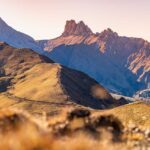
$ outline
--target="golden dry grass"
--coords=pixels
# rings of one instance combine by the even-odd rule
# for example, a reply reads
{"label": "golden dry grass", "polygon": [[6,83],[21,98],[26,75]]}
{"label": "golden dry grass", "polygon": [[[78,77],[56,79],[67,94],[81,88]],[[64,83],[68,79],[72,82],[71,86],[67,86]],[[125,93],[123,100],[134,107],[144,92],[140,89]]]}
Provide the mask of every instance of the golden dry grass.
{"label": "golden dry grass", "polygon": [[[35,117],[31,115],[24,111],[12,109],[4,109],[0,110],[0,149],[5,150],[63,150],[80,150],[128,150],[133,149],[132,145],[128,144],[125,139],[132,140],[142,140],[144,139],[143,135],[138,133],[125,135],[122,135],[122,140],[115,142],[112,139],[114,135],[110,131],[112,130],[106,130],[105,126],[101,128],[96,129],[97,132],[95,136],[95,131],[90,130],[86,128],[87,121],[86,117],[76,118],[72,120],[68,121],[68,114],[74,110],[73,107],[66,109],[61,109],[60,113],[56,115],[52,116],[48,116],[44,114],[40,117]],[[126,127],[130,124],[131,120],[136,125],[141,126],[144,128],[148,128],[150,124],[149,113],[148,115],[149,109],[149,105],[144,103],[140,102],[137,103],[126,105],[113,109],[104,111],[100,111],[90,110],[91,114],[91,121],[97,123],[93,120],[102,116],[109,116],[111,113],[118,117],[125,126]],[[62,126],[67,123],[69,125],[65,126],[69,129],[63,131],[66,131],[61,133],[57,134]],[[97,133],[100,133],[100,138],[97,137]],[[142,117],[146,118],[145,122]],[[133,114],[137,114],[137,116],[133,116]],[[88,125],[92,125],[91,123]],[[56,130],[57,132],[53,131]]]}
{"label": "golden dry grass", "polygon": [[34,117],[23,111],[13,110],[7,109],[3,109],[0,113],[0,129],[7,126],[7,130],[4,132],[0,131],[0,149],[3,150],[63,150],[107,150],[118,150],[122,149],[125,150],[130,147],[127,147],[126,143],[123,142],[117,143],[112,142],[108,137],[112,136],[110,133],[104,132],[103,137],[101,140],[95,139],[88,134],[84,133],[86,132],[81,132],[77,134],[73,134],[70,138],[70,136],[65,136],[57,137],[52,134],[43,124],[45,123],[43,122],[36,122],[36,118],[35,120]]}
{"label": "golden dry grass", "polygon": [[[63,100],[63,94],[64,96],[63,90],[60,85],[59,83],[59,79],[57,73],[58,73],[61,66],[56,64],[57,65],[53,65],[44,63],[43,64],[39,64],[35,66],[31,69],[20,76],[24,76],[24,78],[20,80],[15,84],[13,90],[12,88],[11,93],[18,97],[26,98],[27,99],[31,100],[46,101],[50,102],[55,100],[56,99],[58,94],[58,99],[60,98],[59,96],[61,95],[60,102],[62,98]],[[56,94],[57,92],[57,96]]]}
{"label": "golden dry grass", "polygon": [[150,128],[150,105],[143,102],[136,102],[134,103],[118,107],[111,110],[110,113],[114,114],[116,116],[122,121],[125,126],[129,126],[133,124],[136,126],[142,126],[140,127]]}
{"label": "golden dry grass", "polygon": [[121,121],[124,125],[124,126],[128,127],[126,126],[140,126],[144,128],[150,128],[150,105],[144,102],[140,101],[141,102],[136,102],[120,106],[112,109],[101,111],[94,111],[93,116],[107,114],[107,115],[112,114],[121,120]]}
{"label": "golden dry grass", "polygon": [[6,108],[16,103],[17,102],[11,99],[13,98],[10,98],[4,95],[5,94],[0,94],[0,108],[3,109],[1,108]]}

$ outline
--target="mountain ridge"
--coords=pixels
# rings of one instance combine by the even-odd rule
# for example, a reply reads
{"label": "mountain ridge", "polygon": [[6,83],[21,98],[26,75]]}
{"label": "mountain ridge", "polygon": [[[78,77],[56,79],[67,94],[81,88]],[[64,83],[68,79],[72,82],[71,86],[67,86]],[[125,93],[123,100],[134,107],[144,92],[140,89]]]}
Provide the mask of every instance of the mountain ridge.
{"label": "mountain ridge", "polygon": [[[117,91],[122,88],[123,89],[119,91],[123,94],[130,96],[134,95],[135,92],[142,89],[149,88],[148,86],[150,81],[150,43],[140,38],[131,38],[123,36],[120,36],[115,32],[109,28],[99,33],[92,33],[86,36],[79,34],[78,35],[74,34],[70,34],[66,36],[60,36],[55,39],[49,40],[44,43],[44,49],[47,55],[48,56],[57,62],[69,67],[82,71],[86,73],[109,89],[112,90]],[[94,70],[93,68],[96,67],[94,63],[102,67],[102,69],[98,68]],[[115,79],[118,85],[113,86]],[[109,82],[114,82],[112,83],[107,83],[113,77],[114,79]],[[124,82],[123,85],[119,84],[121,81]],[[131,91],[127,93],[127,89],[130,89]],[[111,71],[111,68],[116,69],[113,71]],[[113,74],[117,74],[116,75],[117,80]],[[110,72],[106,71],[107,67]],[[124,88],[120,86],[125,86],[125,90]],[[110,76],[106,75],[110,73]],[[124,77],[126,73],[127,77]],[[109,76],[106,79],[105,76]],[[122,78],[120,81],[118,78]],[[94,55],[92,59],[90,58]],[[105,78],[103,82],[103,78]],[[81,65],[84,64],[85,66]],[[68,24],[68,22],[65,23]]]}
{"label": "mountain ridge", "polygon": [[[91,29],[82,21],[76,24],[75,20],[71,20],[66,23],[64,31],[60,36],[54,39],[48,40],[35,41],[34,39],[23,35],[19,32],[19,37],[18,32],[10,27],[5,23],[5,27],[0,26],[0,40],[5,42],[15,47],[20,48],[30,48],[43,55],[45,55],[53,60],[66,66],[87,73],[91,77],[95,79],[109,90],[114,92],[128,96],[134,95],[137,91],[142,90],[149,88],[150,76],[150,43],[143,39],[130,37],[120,36],[110,28],[106,29],[100,33],[93,33]],[[73,24],[74,27],[69,28]]]}
{"label": "mountain ridge", "polygon": [[62,65],[54,63],[53,61],[46,57],[38,54],[30,49],[25,48],[21,49],[15,48],[1,41],[0,46],[0,65],[1,63],[0,72],[0,96],[1,100],[0,107],[13,107],[17,106],[31,111],[31,107],[33,107],[35,112],[36,110],[41,111],[44,107],[48,112],[53,111],[50,109],[56,110],[56,111],[63,107],[74,106],[78,107],[79,106],[84,106],[93,108],[98,109],[102,109],[111,107],[117,103],[107,91],[100,85],[94,80],[82,72],[67,68]]}
{"label": "mountain ridge", "polygon": [[7,43],[12,46],[19,48],[30,48],[38,52],[38,53],[42,53],[42,49],[41,48],[35,40],[30,36],[28,36],[28,35],[16,30],[11,27],[1,18],[0,19],[0,41],[6,42]]}

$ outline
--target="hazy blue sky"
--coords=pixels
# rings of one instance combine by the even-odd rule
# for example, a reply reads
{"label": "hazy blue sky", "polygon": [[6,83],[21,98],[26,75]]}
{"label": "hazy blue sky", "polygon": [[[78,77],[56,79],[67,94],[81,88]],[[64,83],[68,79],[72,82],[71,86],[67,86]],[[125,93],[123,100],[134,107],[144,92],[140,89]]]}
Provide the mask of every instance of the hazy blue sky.
{"label": "hazy blue sky", "polygon": [[74,19],[77,21],[83,20],[94,32],[100,32],[104,29],[110,27],[121,35],[131,36],[142,37],[150,41],[150,0],[0,0],[0,16],[10,25],[16,29],[32,36],[36,39],[47,39],[56,37],[61,34],[64,28],[65,21],[70,19]]}

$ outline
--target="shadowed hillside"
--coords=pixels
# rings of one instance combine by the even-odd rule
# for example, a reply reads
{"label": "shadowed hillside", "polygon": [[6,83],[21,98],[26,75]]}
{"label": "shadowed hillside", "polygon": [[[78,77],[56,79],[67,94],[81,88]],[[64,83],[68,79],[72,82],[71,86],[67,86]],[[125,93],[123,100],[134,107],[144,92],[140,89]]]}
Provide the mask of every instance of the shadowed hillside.
{"label": "shadowed hillside", "polygon": [[[100,150],[113,149],[118,150],[122,149],[126,150],[140,148],[141,144],[145,148],[149,147],[149,142],[150,134],[149,130],[150,126],[149,117],[149,105],[141,102],[121,106],[114,108],[116,106],[125,104],[129,101],[123,98],[116,100],[100,85],[94,80],[83,73],[63,66],[55,63],[51,60],[36,53],[29,49],[20,49],[14,48],[4,43],[0,43],[0,100],[0,149],[7,150],[11,149],[20,150],[31,150],[35,149],[50,150],[59,150],[63,147],[67,150],[79,150],[77,149],[86,150]],[[34,114],[34,116],[29,115],[25,110],[26,110],[30,113]]]}
{"label": "shadowed hillside", "polygon": [[0,43],[0,61],[1,67],[0,88],[1,92],[0,94],[1,100],[0,107],[7,107],[9,106],[15,108],[15,107],[19,108],[23,108],[36,113],[36,112],[40,113],[44,110],[48,112],[54,112],[58,110],[62,107],[75,106],[86,106],[99,109],[109,108],[116,104],[116,102],[107,91],[94,80],[83,73],[57,64],[53,63],[53,61],[36,53],[29,49],[20,49],[14,48],[4,43]]}

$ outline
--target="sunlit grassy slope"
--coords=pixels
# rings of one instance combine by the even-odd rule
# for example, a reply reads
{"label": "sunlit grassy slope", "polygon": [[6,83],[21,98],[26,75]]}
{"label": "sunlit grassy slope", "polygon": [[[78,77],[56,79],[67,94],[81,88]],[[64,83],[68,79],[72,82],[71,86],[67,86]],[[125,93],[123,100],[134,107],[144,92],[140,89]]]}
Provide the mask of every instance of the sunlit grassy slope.
{"label": "sunlit grassy slope", "polygon": [[97,111],[93,113],[94,116],[98,114],[98,115],[101,114],[112,114],[121,120],[121,121],[124,125],[124,126],[128,127],[129,126],[138,126],[146,128],[150,128],[150,105],[146,103],[142,102],[136,102],[132,103],[121,106],[108,110],[101,111]]}
{"label": "sunlit grassy slope", "polygon": [[142,102],[138,102],[136,103],[137,102],[130,104],[119,107],[116,108],[111,110],[111,113],[116,115],[124,124],[124,125],[128,125],[133,124],[137,126],[149,127],[150,129],[150,105]]}
{"label": "sunlit grassy slope", "polygon": [[0,107],[3,108],[7,107],[24,109],[30,112],[40,114],[44,111],[48,113],[56,113],[63,108],[76,107],[88,107],[97,109],[101,109],[110,108],[116,106],[116,102],[108,92],[100,85],[96,81],[89,77],[85,74],[79,71],[74,70],[55,63],[51,60],[45,57],[40,55],[29,49],[20,49],[14,48],[5,43],[0,43],[0,96]]}

